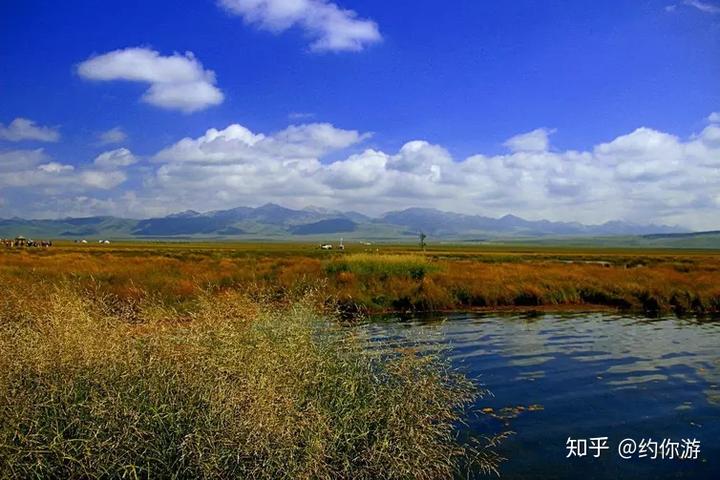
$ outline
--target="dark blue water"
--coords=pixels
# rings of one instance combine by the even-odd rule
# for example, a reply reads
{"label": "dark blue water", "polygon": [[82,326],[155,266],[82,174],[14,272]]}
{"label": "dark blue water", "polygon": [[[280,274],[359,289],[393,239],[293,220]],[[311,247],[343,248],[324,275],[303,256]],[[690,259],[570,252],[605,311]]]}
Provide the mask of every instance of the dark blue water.
{"label": "dark blue water", "polygon": [[[416,343],[446,346],[453,363],[468,375],[482,383],[493,395],[481,399],[475,407],[493,409],[470,420],[470,432],[475,435],[488,435],[510,430],[516,432],[501,444],[499,451],[507,460],[501,466],[501,476],[508,479],[523,478],[596,479],[647,478],[720,479],[720,321],[704,319],[649,318],[598,314],[525,316],[507,315],[454,314],[445,317],[406,320],[380,319],[359,327],[373,337],[396,343]],[[653,441],[695,439],[700,442],[699,459],[671,459],[651,458],[652,449],[644,459],[637,450],[627,461],[618,454],[618,443],[625,438]],[[608,448],[596,459],[594,449],[582,458],[567,458],[567,438],[608,437]]]}

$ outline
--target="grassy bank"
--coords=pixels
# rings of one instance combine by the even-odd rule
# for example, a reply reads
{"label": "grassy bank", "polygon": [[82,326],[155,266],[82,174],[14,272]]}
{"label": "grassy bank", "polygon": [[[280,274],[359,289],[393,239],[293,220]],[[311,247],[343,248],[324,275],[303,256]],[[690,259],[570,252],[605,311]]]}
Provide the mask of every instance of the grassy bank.
{"label": "grassy bank", "polygon": [[493,471],[497,461],[490,450],[460,445],[456,440],[456,425],[480,391],[437,355],[374,348],[315,309],[316,301],[299,300],[282,307],[268,299],[252,298],[237,292],[198,293],[192,312],[183,315],[147,294],[131,308],[120,308],[116,296],[76,282],[60,282],[40,290],[8,285],[0,303],[0,449],[0,478],[359,478],[446,478],[469,461],[476,470]]}
{"label": "grassy bank", "polygon": [[96,288],[117,298],[118,302],[133,305],[148,295],[183,312],[192,310],[199,295],[206,291],[271,292],[275,299],[292,298],[303,291],[321,286],[325,301],[339,305],[347,312],[428,311],[437,310],[527,308],[558,309],[609,308],[651,313],[703,314],[720,312],[720,255],[712,251],[699,251],[536,248],[435,247],[422,254],[402,246],[359,247],[350,245],[346,252],[322,252],[314,245],[190,244],[155,245],[130,244],[110,247],[70,245],[43,251],[0,251],[0,282],[22,283],[33,289],[67,279]]}

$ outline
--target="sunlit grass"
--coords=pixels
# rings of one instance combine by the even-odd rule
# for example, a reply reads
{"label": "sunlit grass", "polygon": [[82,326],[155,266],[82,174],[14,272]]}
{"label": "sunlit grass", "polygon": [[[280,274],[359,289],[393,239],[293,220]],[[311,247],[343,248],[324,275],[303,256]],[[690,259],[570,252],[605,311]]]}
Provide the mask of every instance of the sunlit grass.
{"label": "sunlit grass", "polygon": [[214,478],[449,478],[462,463],[487,472],[494,470],[498,462],[491,450],[461,445],[456,441],[456,426],[479,392],[473,383],[450,369],[448,363],[438,354],[372,348],[326,314],[318,313],[314,299],[305,297],[283,307],[236,292],[200,292],[190,313],[183,315],[146,294],[124,303],[112,294],[68,281],[46,286],[39,296],[13,287],[0,304],[0,444],[0,478],[89,478],[112,477]]}
{"label": "sunlit grass", "polygon": [[400,311],[598,306],[651,312],[720,313],[720,256],[711,253],[693,254],[647,252],[485,251],[462,248],[428,249],[427,254],[401,247],[375,248],[369,251],[322,252],[310,245],[273,246],[133,245],[98,248],[62,247],[45,250],[1,250],[0,262],[0,478],[88,478],[108,476],[198,478],[447,478],[458,465],[469,462],[486,471],[497,465],[491,450],[458,445],[455,427],[479,391],[463,377],[453,372],[441,356],[392,351],[380,355],[324,311],[330,307],[342,314]]}
{"label": "sunlit grass", "polygon": [[583,307],[617,308],[648,312],[711,313],[720,311],[720,256],[712,252],[695,253],[616,250],[531,249],[526,247],[513,251],[451,246],[431,248],[424,254],[415,247],[383,246],[362,249],[358,246],[348,246],[346,252],[325,252],[312,245],[251,245],[214,244],[165,245],[131,244],[81,248],[74,245],[38,251],[0,250],[0,282],[28,284],[28,289],[35,289],[38,283],[51,283],[70,278],[81,284],[91,285],[122,300],[138,300],[149,293],[159,301],[184,313],[193,309],[195,301],[203,291],[261,291],[271,293],[275,299],[288,298],[322,283],[326,301],[336,303],[349,311],[375,312],[464,309]]}
{"label": "sunlit grass", "polygon": [[373,276],[385,277],[394,276],[404,276],[419,280],[429,273],[438,270],[438,266],[431,263],[426,255],[388,254],[355,253],[335,258],[326,265],[326,271],[331,274],[346,272],[366,277]]}

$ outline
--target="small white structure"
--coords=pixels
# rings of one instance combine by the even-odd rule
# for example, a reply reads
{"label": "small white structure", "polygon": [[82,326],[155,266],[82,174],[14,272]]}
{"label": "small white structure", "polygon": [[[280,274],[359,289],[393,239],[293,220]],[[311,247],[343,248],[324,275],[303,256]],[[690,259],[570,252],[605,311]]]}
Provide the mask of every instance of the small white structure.
{"label": "small white structure", "polygon": [[85,244],[89,243],[86,241],[88,240],[83,239],[80,241],[80,243]]}
{"label": "small white structure", "polygon": [[343,238],[341,238],[340,241],[338,248],[341,250],[344,250]]}
{"label": "small white structure", "polygon": [[321,249],[326,250],[331,250],[333,249],[333,245],[331,244],[321,244],[320,247]]}
{"label": "small white structure", "polygon": [[104,240],[100,243],[106,244],[110,244],[110,241],[108,240]]}

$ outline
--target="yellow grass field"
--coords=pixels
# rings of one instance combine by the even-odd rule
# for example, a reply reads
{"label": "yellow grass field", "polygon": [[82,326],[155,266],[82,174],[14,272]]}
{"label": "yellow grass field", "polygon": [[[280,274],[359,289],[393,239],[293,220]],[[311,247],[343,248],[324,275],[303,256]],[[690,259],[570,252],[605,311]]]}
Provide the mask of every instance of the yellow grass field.
{"label": "yellow grass field", "polygon": [[190,309],[198,295],[208,292],[232,291],[272,293],[277,299],[309,289],[320,289],[326,301],[334,303],[349,312],[430,311],[469,309],[578,309],[615,308],[655,313],[712,313],[720,311],[720,252],[699,250],[578,249],[543,247],[493,247],[435,246],[422,253],[416,246],[390,245],[371,246],[351,245],[344,251],[322,251],[315,245],[291,243],[133,243],[98,245],[61,244],[48,249],[0,249],[0,281],[7,285],[18,284],[34,289],[61,281],[70,281],[114,296],[118,302],[135,303],[149,296],[181,310]]}
{"label": "yellow grass field", "polygon": [[500,460],[495,449],[500,438],[458,440],[458,424],[473,414],[470,408],[485,391],[451,367],[443,353],[371,344],[345,325],[348,319],[371,313],[465,309],[626,309],[652,313],[713,314],[720,312],[720,256],[715,252],[436,247],[423,252],[408,246],[350,246],[347,250],[327,252],[308,244],[227,244],[135,243],[104,245],[61,244],[45,249],[0,249],[0,478],[271,478],[302,479],[445,478],[470,472],[497,473]]}

